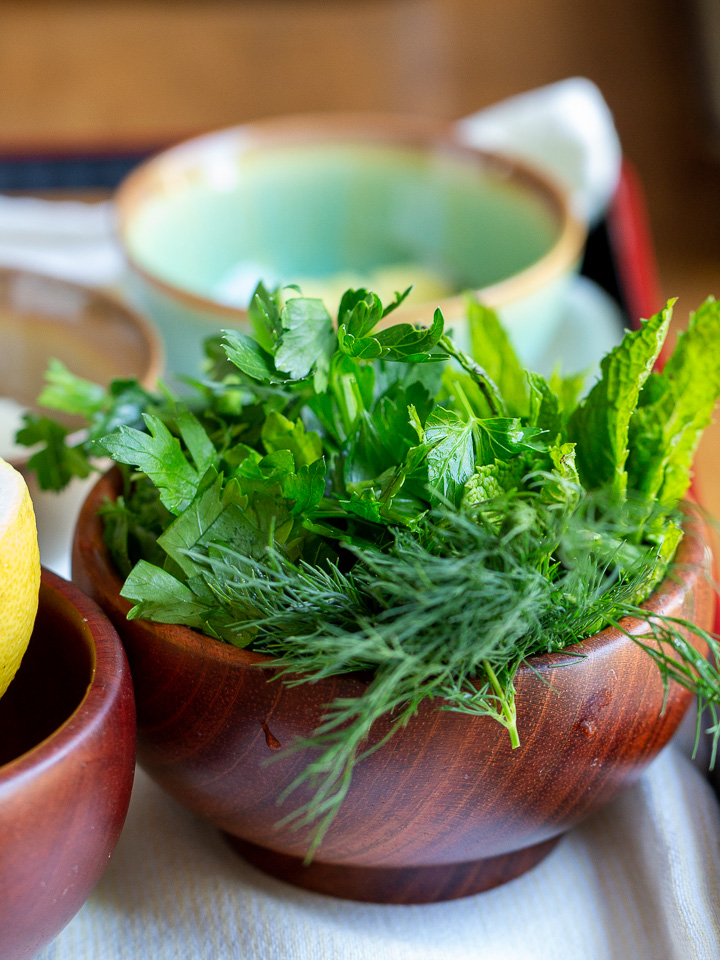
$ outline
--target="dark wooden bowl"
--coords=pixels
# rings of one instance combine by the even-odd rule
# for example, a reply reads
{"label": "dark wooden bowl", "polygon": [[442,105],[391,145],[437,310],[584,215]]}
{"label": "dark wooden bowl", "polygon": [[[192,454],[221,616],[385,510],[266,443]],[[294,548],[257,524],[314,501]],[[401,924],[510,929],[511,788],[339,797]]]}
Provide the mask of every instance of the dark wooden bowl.
{"label": "dark wooden bowl", "polygon": [[101,610],[76,587],[47,571],[43,571],[38,614],[30,644],[17,675],[0,701],[0,957],[4,960],[30,960],[62,930],[84,903],[106,867],[125,820],[134,774],[135,740],[134,702],[129,667],[116,632]]}
{"label": "dark wooden bowl", "polygon": [[[228,646],[185,628],[125,619],[129,605],[119,595],[121,584],[104,547],[97,509],[104,497],[114,497],[116,480],[110,475],[100,480],[83,507],[74,544],[73,577],[109,614],[125,643],[134,680],[138,712],[139,759],[144,768],[175,798],[231,835],[233,845],[254,864],[293,883],[327,894],[364,900],[403,903],[451,899],[480,891],[514,878],[542,859],[562,834],[636,778],[671,737],[691,699],[687,691],[672,684],[663,713],[664,688],[657,666],[639,646],[619,631],[607,629],[566,653],[534,657],[516,678],[521,747],[511,751],[508,735],[494,720],[438,711],[437,705],[425,702],[407,728],[356,768],[347,798],[310,867],[301,865],[309,840],[305,833],[275,826],[279,818],[308,797],[300,789],[278,808],[277,798],[308,761],[305,754],[266,763],[295,737],[309,734],[319,723],[323,706],[339,696],[357,696],[365,688],[362,678],[350,675],[290,688],[272,680],[265,656]],[[713,594],[703,572],[708,559],[704,545],[690,533],[682,544],[674,570],[646,604],[651,610],[686,617],[707,628],[712,624]],[[380,721],[372,737],[383,737],[388,723]],[[626,629],[641,634],[642,623],[627,621]]]}

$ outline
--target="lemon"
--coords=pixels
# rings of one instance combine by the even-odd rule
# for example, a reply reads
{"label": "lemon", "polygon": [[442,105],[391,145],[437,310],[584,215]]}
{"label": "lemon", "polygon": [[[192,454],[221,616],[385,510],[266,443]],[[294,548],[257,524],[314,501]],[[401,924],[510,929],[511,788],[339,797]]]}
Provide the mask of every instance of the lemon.
{"label": "lemon", "polygon": [[4,693],[14,676],[29,642],[37,610],[40,578],[40,567],[35,516],[26,484],[21,475],[5,461],[0,458],[0,697]]}

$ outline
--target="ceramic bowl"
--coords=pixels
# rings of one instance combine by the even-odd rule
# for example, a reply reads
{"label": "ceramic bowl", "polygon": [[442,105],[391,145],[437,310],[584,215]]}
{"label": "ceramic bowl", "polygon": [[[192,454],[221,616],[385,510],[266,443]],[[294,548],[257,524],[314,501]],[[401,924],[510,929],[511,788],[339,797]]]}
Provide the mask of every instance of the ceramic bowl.
{"label": "ceramic bowl", "polygon": [[247,327],[246,307],[258,278],[268,284],[298,282],[306,294],[326,294],[329,306],[346,286],[387,287],[386,297],[415,281],[419,291],[396,318],[428,323],[439,303],[460,342],[470,348],[461,291],[475,290],[484,302],[497,308],[524,360],[530,362],[543,351],[558,321],[562,295],[582,252],[585,231],[571,216],[565,195],[543,175],[513,160],[461,144],[449,124],[419,118],[329,114],[276,119],[220,131],[183,143],[155,157],[131,173],[116,194],[120,238],[129,261],[136,302],[156,321],[166,339],[169,370],[196,375],[204,337],[224,327]]}
{"label": "ceramic bowl", "polygon": [[0,703],[0,956],[5,960],[30,960],[61,931],[84,903],[106,867],[124,823],[134,774],[135,722],[132,686],[126,658],[115,630],[96,605],[71,584],[43,570],[38,614],[31,641],[19,670]]}
{"label": "ceramic bowl", "polygon": [[[276,822],[309,797],[299,790],[281,807],[277,799],[309,761],[305,753],[278,758],[278,752],[294,738],[309,735],[318,725],[324,705],[339,697],[361,695],[367,680],[354,674],[290,688],[275,680],[268,657],[220,643],[186,628],[125,619],[130,605],[119,596],[121,582],[104,547],[97,509],[103,498],[117,495],[118,474],[101,478],[82,509],[74,543],[73,578],[107,613],[123,639],[131,666],[137,700],[139,760],[152,777],[176,799],[227,833],[236,849],[257,866],[288,881],[319,892],[354,899],[397,903],[430,902],[476,893],[516,877],[546,856],[562,834],[634,780],[670,739],[692,697],[677,685],[670,686],[664,711],[664,686],[654,661],[625,633],[608,628],[568,652],[534,657],[519,672],[516,685],[521,747],[511,751],[508,734],[492,719],[437,711],[437,705],[425,702],[407,727],[355,768],[350,790],[310,867],[302,866],[309,836]],[[691,532],[682,543],[673,572],[647,601],[649,610],[693,619],[706,629],[712,625],[713,595],[706,574],[708,551]],[[373,728],[373,741],[388,732],[384,720]],[[625,622],[629,633],[642,633],[640,621]]]}
{"label": "ceramic bowl", "polygon": [[[44,494],[39,488],[34,474],[24,470],[29,454],[26,448],[16,447],[12,441],[24,407],[39,412],[36,402],[50,358],[58,358],[77,375],[106,385],[114,378],[136,378],[151,387],[162,370],[163,357],[160,339],[151,325],[135,312],[110,295],[51,277],[22,270],[0,268],[0,455],[23,473],[30,490],[36,512],[42,563],[62,573],[61,562],[67,552],[78,511],[90,485],[75,481],[63,494]],[[71,430],[79,424],[79,420],[59,415],[59,419]],[[18,406],[7,407],[8,400]]]}

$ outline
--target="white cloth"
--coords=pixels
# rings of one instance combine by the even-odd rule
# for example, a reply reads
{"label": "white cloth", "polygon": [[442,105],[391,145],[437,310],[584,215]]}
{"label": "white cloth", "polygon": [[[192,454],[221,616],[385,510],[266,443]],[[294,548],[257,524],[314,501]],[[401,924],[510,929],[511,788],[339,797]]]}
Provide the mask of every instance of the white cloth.
{"label": "white cloth", "polygon": [[563,839],[545,861],[515,881],[485,893],[455,901],[421,906],[387,906],[353,903],[301,891],[258,872],[232,852],[219,833],[168,798],[139,770],[126,828],[105,875],[86,906],[38,960],[326,960],[616,960],[717,960],[720,956],[720,806],[705,779],[676,747],[669,747],[654,762],[640,781]]}
{"label": "white cloth", "polygon": [[0,196],[0,265],[31,270],[91,286],[114,286],[122,279],[125,269],[123,254],[115,234],[114,209],[111,201],[96,203],[65,201],[52,201],[31,197],[14,197]]}
{"label": "white cloth", "polygon": [[457,131],[465,141],[479,147],[497,150],[532,163],[562,184],[569,193],[574,213],[592,225],[601,218],[618,185],[622,155],[620,142],[610,110],[598,88],[586,78],[575,77],[515,96],[458,121]]}

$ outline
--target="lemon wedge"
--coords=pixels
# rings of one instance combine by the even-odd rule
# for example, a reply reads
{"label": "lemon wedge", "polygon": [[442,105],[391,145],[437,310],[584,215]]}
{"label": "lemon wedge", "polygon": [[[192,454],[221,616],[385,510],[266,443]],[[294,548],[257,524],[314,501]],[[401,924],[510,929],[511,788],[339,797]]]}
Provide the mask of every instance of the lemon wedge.
{"label": "lemon wedge", "polygon": [[40,565],[35,518],[32,503],[25,482],[20,474],[4,460],[0,459],[0,697],[4,694],[19,666],[30,639],[37,610],[40,578]]}

